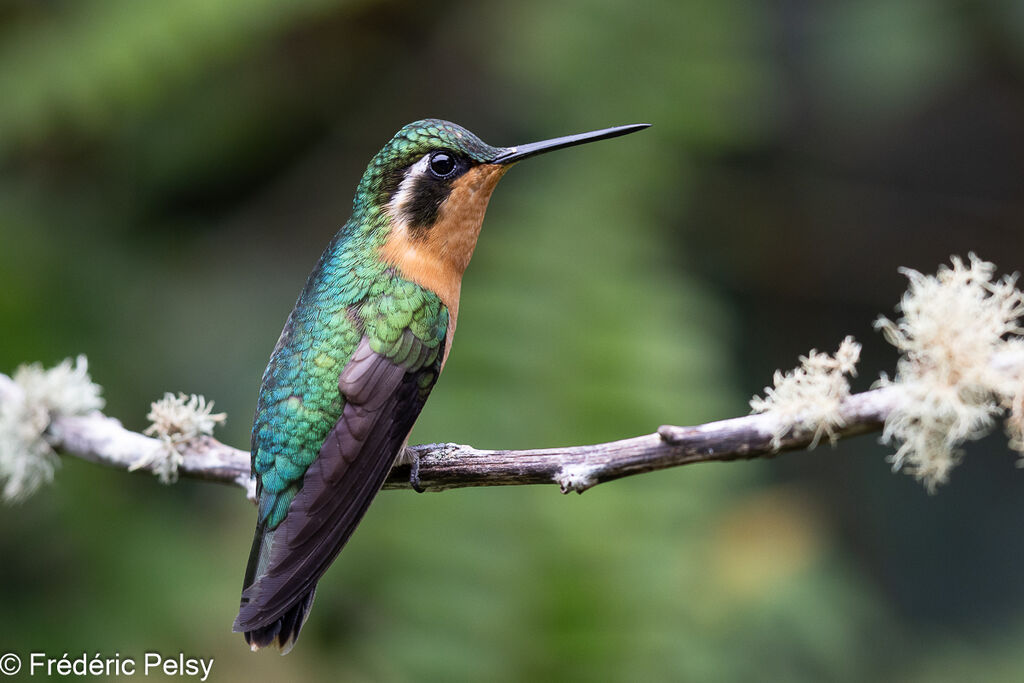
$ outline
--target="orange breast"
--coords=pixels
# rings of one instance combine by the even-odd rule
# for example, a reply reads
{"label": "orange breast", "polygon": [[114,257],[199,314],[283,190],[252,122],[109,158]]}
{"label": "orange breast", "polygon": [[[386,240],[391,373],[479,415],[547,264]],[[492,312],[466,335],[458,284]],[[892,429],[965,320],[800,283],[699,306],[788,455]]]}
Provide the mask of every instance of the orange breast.
{"label": "orange breast", "polygon": [[497,183],[508,167],[495,164],[483,164],[470,169],[453,183],[451,192],[439,209],[437,221],[427,230],[414,233],[400,216],[393,215],[393,228],[380,251],[382,260],[396,267],[406,278],[435,293],[449,311],[449,320],[445,358],[450,350],[457,319],[462,278],[475,248],[489,199]]}

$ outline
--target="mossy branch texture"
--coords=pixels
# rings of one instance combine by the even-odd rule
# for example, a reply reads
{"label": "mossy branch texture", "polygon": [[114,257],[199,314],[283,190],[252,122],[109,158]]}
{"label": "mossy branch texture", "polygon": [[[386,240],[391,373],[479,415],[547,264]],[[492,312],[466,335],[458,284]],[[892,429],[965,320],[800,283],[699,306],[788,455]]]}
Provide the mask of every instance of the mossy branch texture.
{"label": "mossy branch texture", "polygon": [[[855,375],[861,346],[848,336],[833,355],[812,350],[793,371],[775,373],[772,386],[749,402],[755,414],[690,427],[663,426],[654,433],[602,444],[534,450],[484,450],[457,444],[430,444],[410,447],[419,460],[419,483],[431,491],[473,486],[557,484],[564,493],[584,491],[600,483],[640,473],[695,463],[771,457],[782,451],[814,448],[823,437],[831,441],[880,430],[883,442],[897,445],[890,462],[916,476],[933,492],[962,457],[962,443],[987,435],[1003,417],[1010,450],[1024,451],[1024,295],[1016,286],[1016,275],[995,279],[995,266],[972,255],[966,263],[955,256],[933,276],[904,269],[911,285],[896,309],[902,314],[895,322],[881,317],[875,325],[902,354],[893,380],[883,376],[870,391],[852,395],[847,377]],[[203,396],[168,395],[152,404],[146,435],[126,430],[116,419],[103,415],[99,387],[90,380],[84,356],[46,370],[38,365],[22,366],[11,378],[0,373],[0,482],[6,502],[20,501],[52,479],[59,453],[122,469],[151,471],[167,484],[181,476],[236,485],[254,499],[249,453],[221,443],[212,437],[213,428],[224,419]],[[410,488],[408,465],[393,470],[384,488]]]}

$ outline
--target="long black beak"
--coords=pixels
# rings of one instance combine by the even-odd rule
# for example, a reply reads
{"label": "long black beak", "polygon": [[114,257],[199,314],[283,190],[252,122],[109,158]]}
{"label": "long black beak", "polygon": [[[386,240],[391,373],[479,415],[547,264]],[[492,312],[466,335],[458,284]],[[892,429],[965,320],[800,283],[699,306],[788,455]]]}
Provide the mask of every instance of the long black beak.
{"label": "long black beak", "polygon": [[489,163],[502,164],[510,164],[526,158],[550,151],[600,140],[612,138],[632,133],[646,128],[652,125],[644,123],[620,126],[556,138],[503,149],[495,157],[491,159]]}

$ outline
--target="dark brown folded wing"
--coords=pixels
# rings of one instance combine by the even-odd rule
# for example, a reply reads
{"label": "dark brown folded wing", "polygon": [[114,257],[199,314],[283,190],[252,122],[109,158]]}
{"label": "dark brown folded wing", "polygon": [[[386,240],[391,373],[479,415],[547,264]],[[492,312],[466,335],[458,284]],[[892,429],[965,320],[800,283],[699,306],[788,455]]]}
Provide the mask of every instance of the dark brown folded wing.
{"label": "dark brown folded wing", "polygon": [[[253,631],[274,623],[301,600],[310,599],[317,582],[349,538],[381,486],[416,419],[437,376],[444,349],[438,349],[433,362],[401,365],[373,351],[364,337],[339,379],[339,388],[346,401],[342,414],[304,476],[302,488],[291,502],[288,513],[264,546],[256,581],[242,591],[242,604],[235,626],[235,631]],[[427,354],[414,354],[424,360]]]}

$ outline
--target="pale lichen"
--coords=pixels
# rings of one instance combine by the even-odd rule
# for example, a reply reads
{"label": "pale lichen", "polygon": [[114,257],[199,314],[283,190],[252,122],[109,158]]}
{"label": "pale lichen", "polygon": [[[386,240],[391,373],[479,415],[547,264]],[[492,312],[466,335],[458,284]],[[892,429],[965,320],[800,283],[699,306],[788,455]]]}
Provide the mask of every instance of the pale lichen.
{"label": "pale lichen", "polygon": [[825,436],[833,443],[837,437],[836,430],[846,425],[841,413],[842,402],[851,394],[847,375],[856,376],[856,365],[859,359],[861,347],[852,337],[845,337],[834,356],[813,350],[806,356],[800,358],[801,366],[784,373],[776,370],[773,379],[773,386],[764,388],[765,397],[755,396],[749,401],[753,413],[766,413],[776,418],[772,430],[772,448],[779,449],[785,434],[813,432],[812,448]]}
{"label": "pale lichen", "polygon": [[[1020,320],[1024,313],[1024,295],[1016,286],[1016,274],[994,280],[995,266],[970,253],[968,265],[957,257],[951,257],[951,267],[941,266],[935,275],[926,275],[911,269],[900,269],[909,281],[909,287],[897,309],[902,315],[895,323],[882,316],[874,324],[902,354],[894,381],[883,377],[879,385],[900,385],[905,397],[886,420],[882,441],[899,444],[896,453],[890,457],[894,469],[904,468],[922,481],[930,491],[948,479],[949,472],[962,458],[961,444],[987,434],[1005,408],[1011,412],[1006,425],[1012,448],[1024,451],[1024,381],[1019,360],[1024,354]],[[1018,362],[1005,362],[1012,356]]]}
{"label": "pale lichen", "polygon": [[563,466],[555,476],[555,480],[560,486],[562,493],[566,494],[574,491],[580,494],[598,483],[597,476],[599,472],[599,467],[591,464],[576,463]]}
{"label": "pale lichen", "polygon": [[59,416],[85,415],[103,407],[104,401],[100,396],[101,388],[90,380],[87,358],[81,355],[73,362],[69,358],[47,371],[38,363],[19,366],[0,398],[0,481],[3,485],[0,495],[6,503],[19,502],[29,497],[41,486],[52,481],[59,459],[46,438],[46,431],[53,419]]}
{"label": "pale lichen", "polygon": [[167,392],[163,398],[152,403],[147,417],[152,424],[145,430],[145,434],[157,437],[164,446],[149,452],[137,460],[128,469],[133,471],[142,468],[149,468],[156,474],[162,483],[168,484],[177,481],[179,468],[184,460],[180,450],[180,446],[200,436],[212,434],[215,427],[226,419],[226,413],[212,413],[213,401],[207,402],[203,396],[193,394],[187,397],[183,392],[177,395]]}

